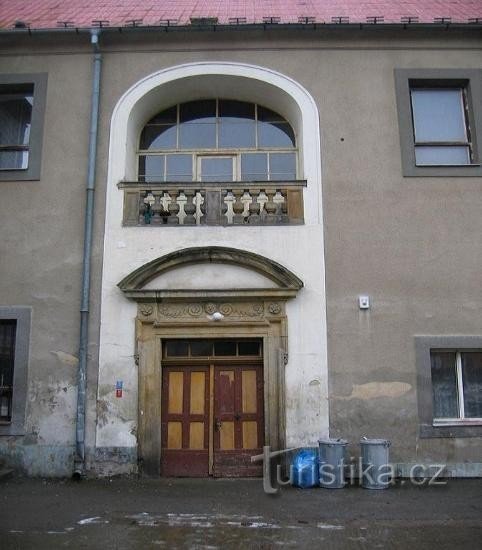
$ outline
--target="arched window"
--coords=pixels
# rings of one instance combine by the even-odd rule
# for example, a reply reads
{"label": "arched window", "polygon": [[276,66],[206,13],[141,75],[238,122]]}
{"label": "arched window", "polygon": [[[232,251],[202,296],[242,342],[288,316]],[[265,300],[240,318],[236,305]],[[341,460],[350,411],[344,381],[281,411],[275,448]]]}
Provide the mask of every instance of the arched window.
{"label": "arched window", "polygon": [[208,99],[187,102],[173,106],[161,112],[149,120],[141,132],[138,153],[138,180],[143,182],[194,181],[226,182],[231,181],[288,181],[297,179],[297,151],[295,135],[291,125],[279,114],[258,104],[226,99]]}

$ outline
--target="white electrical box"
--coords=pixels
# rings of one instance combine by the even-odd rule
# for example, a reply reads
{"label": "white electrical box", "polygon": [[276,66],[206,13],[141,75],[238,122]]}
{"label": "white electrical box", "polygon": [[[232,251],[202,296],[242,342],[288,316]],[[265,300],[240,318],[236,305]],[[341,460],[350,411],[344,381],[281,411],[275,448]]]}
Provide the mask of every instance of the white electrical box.
{"label": "white electrical box", "polygon": [[369,309],[370,307],[370,297],[365,295],[362,295],[358,297],[359,301],[359,308],[362,309]]}

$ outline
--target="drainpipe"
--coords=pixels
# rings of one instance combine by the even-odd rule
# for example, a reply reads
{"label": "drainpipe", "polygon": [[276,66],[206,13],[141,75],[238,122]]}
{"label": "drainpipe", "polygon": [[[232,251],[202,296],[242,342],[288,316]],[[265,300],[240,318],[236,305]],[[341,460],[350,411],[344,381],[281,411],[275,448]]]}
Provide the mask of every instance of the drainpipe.
{"label": "drainpipe", "polygon": [[99,41],[100,29],[91,29],[91,43],[94,51],[93,60],[93,72],[90,131],[86,193],[86,205],[84,231],[84,239],[80,319],[78,386],[76,424],[76,447],[73,477],[80,480],[85,473],[85,414],[86,392],[86,377],[88,353],[88,331],[92,241],[94,213],[95,170],[96,166],[100,87],[101,65],[102,58],[99,48]]}

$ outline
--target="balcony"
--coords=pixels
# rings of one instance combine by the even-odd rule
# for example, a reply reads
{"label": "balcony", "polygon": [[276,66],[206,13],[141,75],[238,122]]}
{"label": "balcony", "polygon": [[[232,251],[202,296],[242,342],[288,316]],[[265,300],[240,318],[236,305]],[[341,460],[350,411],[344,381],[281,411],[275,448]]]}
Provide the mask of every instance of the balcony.
{"label": "balcony", "polygon": [[303,204],[303,188],[307,186],[304,180],[295,181],[243,182],[189,182],[173,183],[121,182],[117,186],[124,191],[123,226],[159,226],[168,225],[183,226],[206,225],[234,226],[243,225],[263,226],[284,225],[298,225],[304,223]]}

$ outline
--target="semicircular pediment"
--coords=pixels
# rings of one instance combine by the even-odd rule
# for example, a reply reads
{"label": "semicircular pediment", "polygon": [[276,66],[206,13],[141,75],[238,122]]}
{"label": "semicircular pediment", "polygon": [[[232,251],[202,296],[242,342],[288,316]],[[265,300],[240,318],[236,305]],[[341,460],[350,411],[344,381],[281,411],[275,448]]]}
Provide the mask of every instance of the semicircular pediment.
{"label": "semicircular pediment", "polygon": [[[210,246],[208,247],[196,247],[182,249],[160,257],[138,268],[118,283],[118,287],[129,297],[133,298],[155,294],[158,297],[163,290],[168,293],[175,292],[179,293],[192,291],[201,292],[199,285],[187,285],[185,277],[179,278],[181,288],[174,290],[171,282],[169,289],[163,288],[161,275],[178,270],[185,273],[186,266],[198,266],[204,264],[221,264],[238,267],[245,271],[252,271],[259,276],[260,286],[256,290],[260,292],[279,293],[293,295],[303,287],[303,282],[296,275],[280,264],[260,255],[243,250],[225,247]],[[243,294],[254,290],[252,289],[241,289],[242,285],[233,282],[232,290],[238,289]],[[210,285],[206,285],[206,292],[212,293],[217,291]],[[224,284],[218,290],[223,293],[230,289]],[[159,285],[150,283],[159,281]]]}

